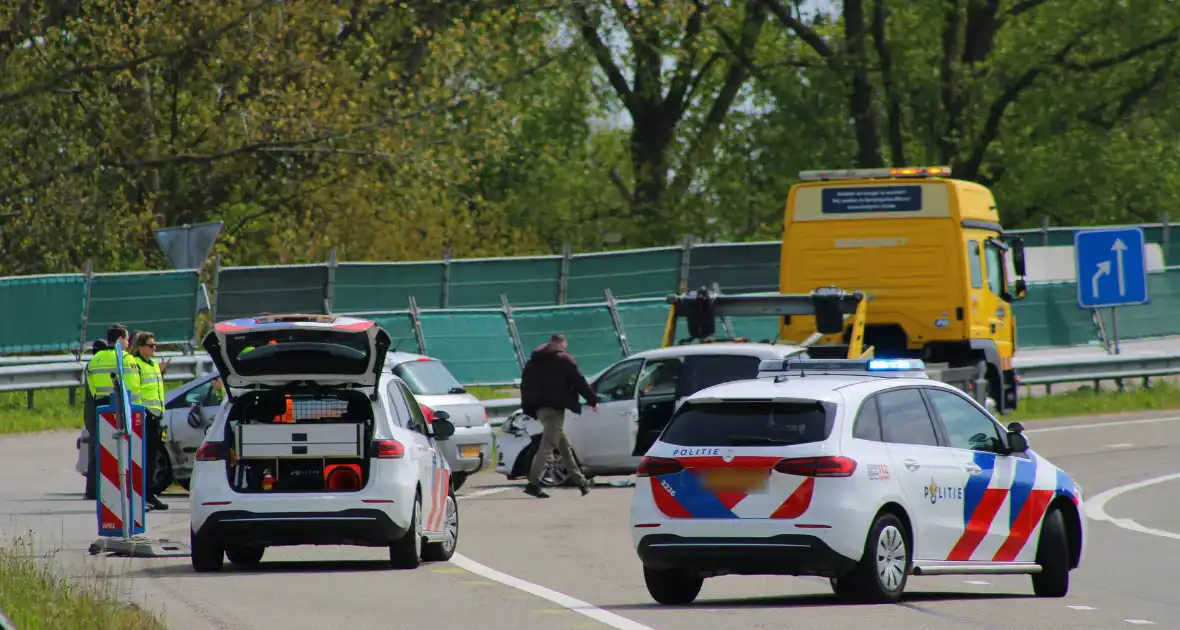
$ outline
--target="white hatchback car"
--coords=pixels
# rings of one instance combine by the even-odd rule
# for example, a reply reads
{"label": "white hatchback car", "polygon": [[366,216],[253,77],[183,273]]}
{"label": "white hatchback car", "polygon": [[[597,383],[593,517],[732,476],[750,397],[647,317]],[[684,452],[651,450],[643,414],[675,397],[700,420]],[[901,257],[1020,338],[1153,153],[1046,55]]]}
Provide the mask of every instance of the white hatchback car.
{"label": "white hatchback car", "polygon": [[1069,572],[1081,564],[1085,534],[1081,489],[1070,476],[1030,450],[1018,422],[1004,430],[985,409],[954,387],[926,378],[920,360],[792,360],[765,364],[761,378],[720,385],[694,394],[683,405],[641,464],[631,511],[633,540],[651,597],[662,604],[684,604],[695,600],[705,578],[724,574],[828,576],[838,596],[865,601],[898,601],[909,576],[960,574],[1030,574],[1036,596],[1062,597],[1068,592]]}
{"label": "white hatchback car", "polygon": [[[676,406],[689,394],[720,383],[756,377],[762,360],[780,359],[805,352],[801,346],[758,343],[720,342],[667,347],[635,353],[587,379],[600,400],[598,412],[585,407],[579,416],[567,411],[564,429],[576,458],[587,476],[633,475],[642,457],[671,418]],[[538,448],[542,430],[541,424],[518,409],[505,421],[496,437],[497,471],[512,480],[526,476]],[[561,486],[569,480],[563,461],[556,450],[549,456],[547,469],[541,480],[543,486]]]}
{"label": "white hatchback car", "polygon": [[456,550],[458,534],[458,503],[449,482],[450,470],[436,443],[455,433],[446,412],[438,412],[429,424],[405,382],[385,370],[384,358],[391,338],[372,321],[337,316],[277,315],[220,322],[203,341],[231,396],[198,450],[191,486],[191,562],[196,571],[218,571],[226,557],[235,564],[250,565],[260,562],[266,547],[296,545],[347,545],[387,547],[391,563],[397,568],[415,568],[424,560],[447,561]]}

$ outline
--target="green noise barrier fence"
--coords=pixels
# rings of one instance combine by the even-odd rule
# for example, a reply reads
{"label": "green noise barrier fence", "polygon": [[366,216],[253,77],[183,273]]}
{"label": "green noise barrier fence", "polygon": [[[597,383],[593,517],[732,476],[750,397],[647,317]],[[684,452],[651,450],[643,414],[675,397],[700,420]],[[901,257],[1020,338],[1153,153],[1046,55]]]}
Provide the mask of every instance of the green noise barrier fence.
{"label": "green noise barrier fence", "polygon": [[[567,246],[561,255],[507,258],[396,262],[336,262],[334,255],[324,264],[253,267],[216,267],[212,283],[212,306],[216,320],[279,312],[367,314],[413,343],[425,343],[431,354],[450,353],[461,363],[469,355],[451,349],[452,338],[490,344],[486,352],[502,353],[506,343],[524,353],[551,327],[591,344],[612,334],[613,320],[602,315],[607,289],[617,301],[616,311],[626,335],[614,345],[634,351],[658,344],[666,312],[660,299],[670,293],[717,285],[727,293],[777,292],[781,247],[780,241],[730,244],[695,244],[690,237],[678,246],[573,255]],[[156,332],[161,342],[190,343],[194,334],[197,296],[201,289],[196,270],[115,274],[78,274],[0,278],[0,354],[78,350],[102,335],[111,322]],[[1090,311],[1077,308],[1074,284],[1032,285],[1027,299],[1014,305],[1020,347],[1068,346],[1093,342],[1099,336]],[[1151,304],[1119,309],[1119,336],[1126,339],[1180,334],[1172,313],[1179,304],[1180,270],[1170,270],[1150,277]],[[1161,245],[1167,263],[1180,264],[1180,246],[1165,215],[1160,223],[1142,225],[1147,241]],[[1031,246],[1072,245],[1076,229],[1044,226],[1040,229],[1010,231]],[[733,320],[731,334],[751,338],[772,338],[778,326],[774,318],[741,318]],[[497,355],[462,368],[472,378],[486,380],[487,374],[504,372],[504,360]],[[513,316],[516,337],[491,342],[491,323],[507,309]],[[613,346],[581,353],[585,366],[603,364],[616,354]],[[416,333],[410,311],[417,308],[424,317]],[[1109,312],[1101,313],[1107,331],[1113,327]]]}
{"label": "green noise barrier fence", "polygon": [[93,340],[103,337],[109,324],[119,323],[133,331],[152,331],[162,343],[191,343],[193,339],[200,284],[196,269],[162,272],[81,274],[0,278],[0,353],[22,353],[85,350]]}

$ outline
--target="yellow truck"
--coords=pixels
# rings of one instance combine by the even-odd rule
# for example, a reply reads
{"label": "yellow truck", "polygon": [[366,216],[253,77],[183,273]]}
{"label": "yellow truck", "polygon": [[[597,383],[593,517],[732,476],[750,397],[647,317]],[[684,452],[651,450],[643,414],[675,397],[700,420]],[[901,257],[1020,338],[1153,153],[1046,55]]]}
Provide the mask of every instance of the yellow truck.
{"label": "yellow truck", "polygon": [[[863,293],[869,302],[863,323],[863,344],[878,358],[920,358],[928,364],[945,364],[952,368],[974,367],[976,384],[986,385],[986,397],[999,413],[1009,413],[1017,407],[1017,383],[1011,360],[1016,349],[1016,329],[1011,304],[1026,296],[1024,245],[1018,237],[1004,237],[993,195],[984,185],[953,179],[947,166],[803,172],[788,194],[785,212],[779,289],[781,294],[805,294],[819,287],[837,286]],[[813,315],[781,315],[780,339],[805,339],[818,329]],[[824,336],[823,344],[849,344],[854,331],[850,321],[841,332]],[[1009,275],[1009,251],[1013,273]]]}

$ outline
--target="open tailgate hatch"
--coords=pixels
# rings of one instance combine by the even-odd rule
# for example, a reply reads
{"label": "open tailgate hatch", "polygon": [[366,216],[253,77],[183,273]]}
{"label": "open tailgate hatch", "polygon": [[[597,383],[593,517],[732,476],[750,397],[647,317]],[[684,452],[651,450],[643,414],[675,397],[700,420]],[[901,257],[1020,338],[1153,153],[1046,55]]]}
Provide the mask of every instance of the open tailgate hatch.
{"label": "open tailgate hatch", "polygon": [[370,320],[342,316],[289,314],[237,319],[218,323],[202,343],[228,388],[240,389],[256,386],[281,386],[294,381],[311,382],[321,386],[343,386],[376,387],[391,340],[387,332]]}

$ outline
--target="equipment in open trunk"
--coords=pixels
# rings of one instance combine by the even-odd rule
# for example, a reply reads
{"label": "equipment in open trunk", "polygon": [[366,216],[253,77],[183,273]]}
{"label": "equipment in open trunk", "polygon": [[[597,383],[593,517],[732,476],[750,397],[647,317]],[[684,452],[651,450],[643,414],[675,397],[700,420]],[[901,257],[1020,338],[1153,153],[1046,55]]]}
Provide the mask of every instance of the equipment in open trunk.
{"label": "equipment in open trunk", "polygon": [[226,440],[233,445],[226,467],[231,487],[237,492],[294,492],[357,491],[366,486],[369,473],[368,453],[373,431],[373,408],[368,396],[356,391],[297,388],[289,391],[270,390],[245,393],[233,401],[226,427]]}

